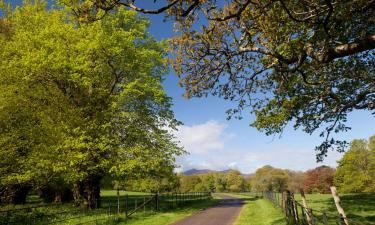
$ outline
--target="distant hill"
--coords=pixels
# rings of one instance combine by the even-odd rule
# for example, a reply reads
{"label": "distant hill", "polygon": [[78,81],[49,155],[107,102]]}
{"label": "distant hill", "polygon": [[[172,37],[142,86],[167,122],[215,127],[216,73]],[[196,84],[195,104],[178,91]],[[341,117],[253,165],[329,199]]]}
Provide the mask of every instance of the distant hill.
{"label": "distant hill", "polygon": [[[191,170],[187,170],[182,173],[185,175],[189,175],[200,174],[204,174],[214,172],[223,173],[225,174],[229,172],[230,170],[230,169],[219,171],[212,170],[206,169],[189,169]],[[245,177],[249,177],[253,175],[254,174],[241,174]]]}
{"label": "distant hill", "polygon": [[186,175],[190,175],[199,174],[203,174],[212,172],[216,172],[216,171],[205,169],[191,169],[183,172],[185,176]]}

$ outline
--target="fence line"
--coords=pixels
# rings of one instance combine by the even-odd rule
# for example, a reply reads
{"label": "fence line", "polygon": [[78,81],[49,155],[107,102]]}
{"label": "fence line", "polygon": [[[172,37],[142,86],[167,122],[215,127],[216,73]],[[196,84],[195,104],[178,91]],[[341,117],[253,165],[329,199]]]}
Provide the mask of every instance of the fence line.
{"label": "fence line", "polygon": [[294,194],[289,191],[285,191],[280,193],[271,191],[265,191],[267,192],[262,192],[262,196],[267,199],[271,201],[276,207],[280,207],[284,213],[286,217],[288,224],[295,225],[328,225],[333,224],[344,225],[346,224],[345,220],[351,224],[358,225],[367,225],[365,224],[348,218],[344,218],[341,213],[332,213],[322,210],[318,210],[307,207],[307,203],[303,192],[301,192],[302,204],[294,199]]}
{"label": "fence line", "polygon": [[21,224],[25,225],[44,224],[59,224],[69,221],[69,224],[100,224],[101,220],[105,225],[109,221],[116,221],[119,219],[125,220],[131,218],[131,216],[137,213],[144,213],[170,210],[179,207],[195,202],[206,200],[211,198],[211,193],[207,192],[195,192],[193,193],[161,193],[146,195],[131,195],[119,196],[115,199],[114,197],[111,201],[101,201],[101,207],[98,209],[88,209],[74,208],[68,209],[73,206],[70,204],[53,204],[29,207],[19,208],[11,210],[6,210],[0,211],[0,225],[12,225]]}

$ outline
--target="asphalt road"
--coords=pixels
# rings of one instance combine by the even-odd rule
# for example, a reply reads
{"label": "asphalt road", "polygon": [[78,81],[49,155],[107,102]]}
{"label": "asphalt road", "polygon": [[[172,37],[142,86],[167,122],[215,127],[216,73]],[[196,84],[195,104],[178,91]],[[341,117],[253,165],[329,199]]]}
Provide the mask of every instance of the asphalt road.
{"label": "asphalt road", "polygon": [[175,222],[170,225],[232,225],[238,216],[240,212],[243,205],[243,200],[223,194],[217,194],[222,200],[217,206],[206,209],[192,215],[181,220]]}

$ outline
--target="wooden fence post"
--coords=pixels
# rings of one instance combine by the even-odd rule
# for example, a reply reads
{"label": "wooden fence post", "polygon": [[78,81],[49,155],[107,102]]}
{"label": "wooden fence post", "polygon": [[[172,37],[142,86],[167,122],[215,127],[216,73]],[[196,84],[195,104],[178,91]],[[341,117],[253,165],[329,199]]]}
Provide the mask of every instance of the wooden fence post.
{"label": "wooden fence post", "polygon": [[335,204],[340,216],[343,221],[345,225],[349,225],[349,223],[347,219],[346,215],[343,208],[341,207],[340,203],[340,199],[337,192],[336,187],[332,186],[330,187],[332,195],[334,199]]}
{"label": "wooden fence post", "polygon": [[307,221],[308,225],[313,225],[313,222],[310,214],[309,213],[307,202],[305,196],[303,189],[300,189],[301,196],[304,210],[303,210],[306,216]]}
{"label": "wooden fence post", "polygon": [[295,224],[299,224],[299,218],[298,213],[297,204],[294,198],[294,194],[292,192],[290,196],[291,196],[292,207],[294,218]]}

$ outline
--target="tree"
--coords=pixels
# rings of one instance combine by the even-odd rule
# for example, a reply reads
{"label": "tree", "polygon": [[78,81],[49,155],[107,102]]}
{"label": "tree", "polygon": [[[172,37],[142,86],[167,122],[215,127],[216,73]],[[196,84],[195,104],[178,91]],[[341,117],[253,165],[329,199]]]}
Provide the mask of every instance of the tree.
{"label": "tree", "polygon": [[180,183],[180,191],[183,192],[190,192],[199,191],[196,189],[200,189],[203,187],[198,187],[198,185],[202,185],[201,182],[202,182],[201,178],[197,175],[190,175],[188,176],[182,176]]}
{"label": "tree", "polygon": [[306,174],[304,172],[300,172],[290,171],[290,180],[288,184],[288,190],[289,190],[294,193],[300,193],[300,190],[303,190],[303,185],[306,178]]}
{"label": "tree", "polygon": [[214,192],[216,188],[215,177],[218,176],[214,173],[211,172],[206,174],[201,174],[200,177],[202,181],[203,186],[204,186],[206,191]]}
{"label": "tree", "polygon": [[[251,125],[269,135],[282,132],[287,123],[293,122],[296,129],[300,128],[310,134],[322,126],[326,126],[320,135],[325,138],[322,144],[317,147],[317,160],[322,160],[329,149],[335,146],[342,152],[347,142],[333,139],[331,133],[351,129],[345,125],[348,113],[354,110],[374,110],[375,91],[374,86],[375,41],[374,2],[365,0],[343,1],[328,0],[322,1],[315,0],[311,1],[274,0],[256,1],[247,0],[237,1],[229,1],[224,4],[220,1],[182,0],[170,0],[160,7],[156,3],[154,9],[138,7],[139,1],[129,0],[59,0],[68,5],[82,21],[93,21],[101,18],[112,9],[123,6],[139,12],[153,14],[166,12],[168,17],[174,19],[178,23],[175,27],[181,35],[172,41],[175,53],[174,68],[181,77],[181,85],[186,88],[186,98],[207,96],[209,94],[217,95],[229,100],[238,102],[238,107],[228,110],[229,118],[234,116],[242,119],[241,112],[248,107],[257,117]],[[197,19],[202,28],[197,30]]]}
{"label": "tree", "polygon": [[217,172],[215,173],[213,173],[215,182],[215,192],[222,192],[228,190],[228,185],[227,180],[225,174]]}
{"label": "tree", "polygon": [[229,191],[235,192],[244,191],[245,189],[245,180],[240,171],[231,169],[226,175],[227,179],[227,183]]}
{"label": "tree", "polygon": [[304,191],[308,193],[330,193],[330,188],[333,184],[333,174],[335,173],[335,169],[332,168],[327,166],[321,166],[311,170],[306,171],[306,178],[304,181]]}
{"label": "tree", "polygon": [[268,166],[268,165],[258,169],[257,170],[255,174],[253,178],[252,176],[252,189],[256,191],[276,191],[280,192],[285,190],[288,186],[289,179],[290,179],[288,171],[271,167],[272,166]]}
{"label": "tree", "polygon": [[338,166],[336,171],[334,175],[334,182],[340,191],[345,193],[366,192],[371,192],[375,190],[375,173],[372,172],[375,171],[374,159],[375,159],[374,137],[373,135],[368,143],[366,140],[352,140],[350,148],[344,155],[341,160],[338,161]]}
{"label": "tree", "polygon": [[183,152],[176,144],[168,130],[175,129],[179,122],[175,120],[171,107],[171,99],[165,95],[161,83],[166,70],[163,46],[147,34],[148,21],[138,16],[135,12],[122,9],[108,15],[102,20],[86,24],[77,23],[74,17],[66,10],[46,10],[45,1],[36,1],[35,4],[27,3],[2,15],[0,21],[0,52],[2,60],[0,64],[0,138],[1,174],[0,187],[7,190],[33,187],[37,189],[60,178],[73,187],[73,193],[76,203],[90,208],[95,207],[100,195],[100,182],[104,175],[110,174],[119,179],[129,179],[173,173],[175,156]]}

